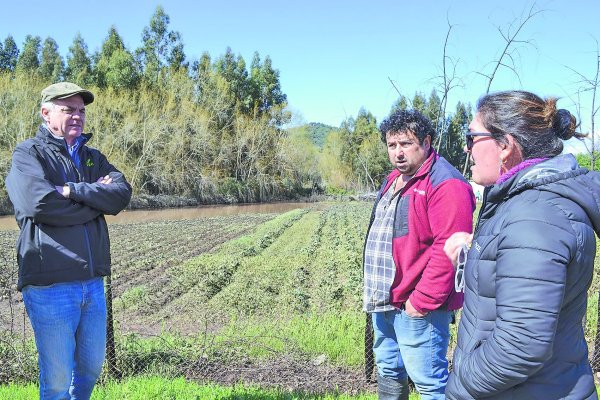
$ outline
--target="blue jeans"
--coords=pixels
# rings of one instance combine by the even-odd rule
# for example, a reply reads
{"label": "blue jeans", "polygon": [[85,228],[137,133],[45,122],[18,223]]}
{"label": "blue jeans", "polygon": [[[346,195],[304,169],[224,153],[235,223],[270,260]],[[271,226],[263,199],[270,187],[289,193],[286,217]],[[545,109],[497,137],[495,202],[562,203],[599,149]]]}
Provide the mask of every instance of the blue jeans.
{"label": "blue jeans", "polygon": [[101,372],[105,354],[106,332],[106,308],[103,279],[96,278],[91,280],[62,283],[45,286],[37,286],[29,285],[23,288],[22,293],[25,306],[34,332],[38,356],[40,387],[40,399],[69,399],[73,400],[89,399],[94,386]]}
{"label": "blue jeans", "polygon": [[400,380],[409,376],[414,383],[422,399],[445,399],[445,388],[448,378],[448,362],[446,356],[450,334],[449,329],[452,313],[448,311],[437,310],[429,313],[423,318],[410,318],[402,309],[384,312],[375,312],[372,316],[374,332],[374,351],[379,376]]}

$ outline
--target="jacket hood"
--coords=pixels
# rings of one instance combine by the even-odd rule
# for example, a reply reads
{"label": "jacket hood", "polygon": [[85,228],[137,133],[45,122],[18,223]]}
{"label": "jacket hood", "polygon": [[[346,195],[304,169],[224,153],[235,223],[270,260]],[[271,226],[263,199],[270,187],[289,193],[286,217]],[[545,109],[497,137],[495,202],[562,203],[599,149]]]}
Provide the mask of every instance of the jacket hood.
{"label": "jacket hood", "polygon": [[516,194],[529,189],[551,192],[568,199],[580,206],[588,215],[597,235],[600,235],[600,172],[589,171],[585,168],[580,168],[573,154],[564,154],[549,159],[524,170],[502,184],[491,188],[490,196],[508,198]]}

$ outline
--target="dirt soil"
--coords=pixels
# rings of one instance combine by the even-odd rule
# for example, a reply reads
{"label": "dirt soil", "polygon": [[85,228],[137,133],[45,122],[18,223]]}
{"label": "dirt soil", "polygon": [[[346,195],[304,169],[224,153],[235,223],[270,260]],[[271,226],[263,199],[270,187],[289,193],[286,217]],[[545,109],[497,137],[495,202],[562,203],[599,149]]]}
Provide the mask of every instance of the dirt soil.
{"label": "dirt soil", "polygon": [[361,393],[375,393],[377,384],[367,382],[363,371],[359,369],[350,369],[326,365],[317,358],[313,360],[303,360],[296,358],[282,357],[275,359],[259,361],[253,360],[246,360],[238,363],[226,365],[222,363],[206,362],[197,363],[189,368],[186,375],[188,379],[202,383],[211,382],[227,386],[238,384],[253,384],[265,388],[277,388],[290,392],[315,394],[336,393],[355,395]]}

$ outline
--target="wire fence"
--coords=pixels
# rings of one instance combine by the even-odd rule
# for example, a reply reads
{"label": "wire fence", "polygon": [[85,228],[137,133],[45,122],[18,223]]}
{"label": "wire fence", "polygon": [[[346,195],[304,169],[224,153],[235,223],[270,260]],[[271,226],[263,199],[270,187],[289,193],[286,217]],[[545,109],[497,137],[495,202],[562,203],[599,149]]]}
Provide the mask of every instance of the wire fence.
{"label": "wire fence", "polygon": [[[343,247],[341,242],[315,242],[315,237],[307,238],[307,244],[294,260],[286,258],[285,265],[276,264],[268,274],[287,268],[297,284],[286,287],[287,278],[276,275],[273,282],[265,282],[256,270],[249,281],[231,291],[222,301],[231,307],[211,308],[201,301],[186,303],[183,299],[222,296],[222,285],[235,285],[232,271],[241,267],[239,258],[218,258],[214,250],[220,244],[209,241],[216,236],[221,243],[240,236],[273,217],[232,217],[212,227],[210,220],[167,224],[143,225],[143,235],[152,243],[146,248],[134,233],[141,225],[110,226],[115,256],[113,258],[113,276],[105,279],[108,314],[106,361],[100,383],[143,375],[186,378],[197,382],[227,385],[242,383],[309,393],[341,392],[351,394],[374,391],[376,374],[372,349],[373,340],[370,317],[360,312],[361,273],[337,269],[349,263],[353,269],[360,268],[360,251],[354,256],[365,232],[357,230],[355,243],[339,254],[339,262],[325,265],[320,273],[302,268],[309,259],[319,258],[320,247],[326,252]],[[31,329],[20,294],[16,289],[17,270],[14,252],[17,231],[0,232],[0,384],[11,382],[36,382],[38,378],[37,355]],[[264,297],[287,290],[300,308],[302,298],[316,295],[298,289],[304,281],[312,278],[319,284],[313,289],[321,294],[321,309],[326,310],[328,301],[340,303],[327,324],[309,315],[299,317],[273,303],[266,303],[269,312],[257,316],[258,304],[264,305],[265,299],[252,297],[252,288],[259,287]],[[240,257],[255,257],[294,227],[307,213],[299,213],[277,223],[267,232],[261,231],[249,247],[240,249]],[[595,282],[590,292],[588,320],[584,321],[593,371],[600,371],[600,339],[598,335],[598,288]],[[319,234],[328,235],[330,221],[340,224],[341,215],[334,212],[330,215],[321,214],[315,223]],[[322,340],[311,346],[303,336],[303,329]],[[220,275],[211,275],[201,268],[209,268],[217,260]],[[343,282],[349,282],[350,290],[333,283],[335,275],[340,275]],[[456,329],[453,325],[449,357],[456,342]],[[185,272],[186,259],[201,259]],[[196,294],[198,279],[205,283],[201,292]],[[177,242],[164,242],[176,232]],[[335,346],[350,346],[351,352],[340,350]],[[271,256],[256,261],[265,264]],[[350,338],[347,344],[340,343],[344,337]],[[174,292],[174,280],[180,289]],[[298,232],[289,232],[295,238]]]}
{"label": "wire fence", "polygon": [[[325,355],[316,356],[307,353],[285,337],[235,334],[220,335],[217,342],[209,327],[200,333],[184,334],[166,329],[159,333],[150,333],[134,329],[119,329],[120,320],[108,318],[106,360],[99,384],[139,376],[160,376],[166,378],[184,377],[195,382],[228,386],[243,383],[269,388],[275,387],[289,391],[317,394],[337,392],[351,394],[372,391],[376,376],[371,374],[368,381],[365,375],[366,369],[331,365]],[[34,382],[38,381],[37,355],[32,332],[20,295],[16,294],[11,298],[3,297],[9,291],[1,288],[3,312],[5,306],[12,305],[12,311],[2,315],[2,331],[0,335],[0,384]],[[111,293],[107,285],[107,296]],[[374,361],[370,353],[371,366]]]}
{"label": "wire fence", "polygon": [[[167,331],[157,334],[143,333],[133,330],[110,329],[120,322],[113,320],[113,324],[108,326],[106,361],[100,383],[138,376],[184,377],[195,382],[228,385],[243,383],[309,393],[324,393],[339,392],[351,394],[373,391],[377,375],[372,349],[372,329],[365,323],[364,338],[364,364],[362,368],[347,368],[329,365],[325,356],[316,357],[306,354],[293,343],[281,337],[251,337],[232,334],[215,344],[209,333],[184,335]],[[0,385],[12,382],[34,382],[38,380],[37,355],[30,326],[19,295],[9,297],[6,289],[2,289],[2,307],[12,304],[12,311],[2,315],[3,330],[0,336]],[[594,372],[600,371],[600,364],[597,351],[590,350],[590,359]],[[251,357],[246,350],[250,347],[261,350],[267,355],[259,358]],[[286,348],[283,352],[274,350],[274,348]],[[370,316],[365,315],[366,322],[370,323]],[[450,349],[454,347],[455,341],[454,337]],[[590,349],[598,349],[591,344]]]}

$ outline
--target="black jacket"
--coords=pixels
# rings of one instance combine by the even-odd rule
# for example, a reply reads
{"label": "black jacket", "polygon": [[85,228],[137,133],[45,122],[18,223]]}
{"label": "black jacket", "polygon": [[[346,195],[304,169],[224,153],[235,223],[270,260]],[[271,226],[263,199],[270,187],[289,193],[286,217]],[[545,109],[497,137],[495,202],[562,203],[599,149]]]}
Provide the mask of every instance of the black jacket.
{"label": "black jacket", "polygon": [[[41,125],[36,136],[21,143],[14,150],[11,168],[6,179],[7,192],[14,206],[16,219],[21,231],[17,243],[17,256],[19,268],[18,290],[27,285],[47,285],[55,283],[89,279],[110,274],[109,236],[104,214],[115,215],[127,206],[131,196],[131,187],[120,172],[108,162],[105,156],[98,151],[83,144],[77,149],[82,164],[77,169],[70,156],[63,140],[54,138],[45,127]],[[64,198],[54,187],[70,185],[70,198]],[[99,178],[109,174],[114,182],[108,185],[96,183]],[[92,135],[82,135],[85,143]]]}
{"label": "black jacket", "polygon": [[446,389],[447,399],[537,399],[541,400],[564,399],[597,399],[582,322],[587,307],[587,291],[592,281],[596,248],[596,236],[600,229],[600,174],[579,167],[571,154],[556,157],[521,171],[504,183],[487,189],[465,268],[465,298],[451,374]]}

